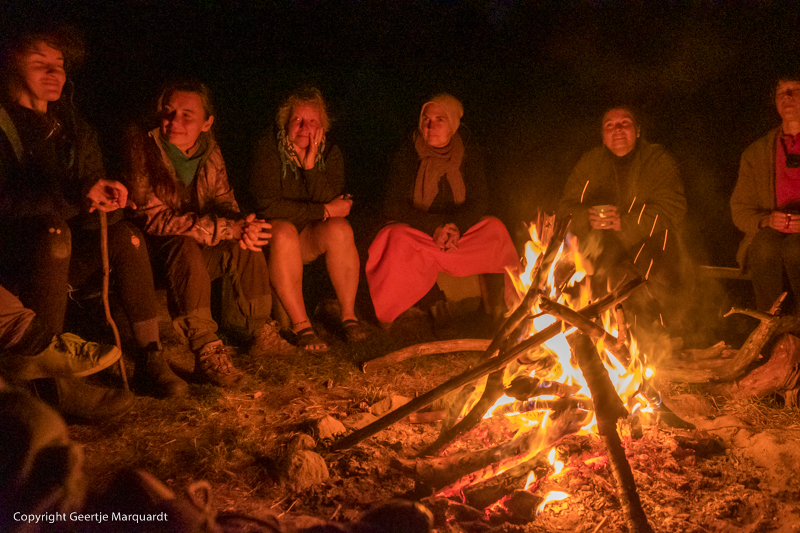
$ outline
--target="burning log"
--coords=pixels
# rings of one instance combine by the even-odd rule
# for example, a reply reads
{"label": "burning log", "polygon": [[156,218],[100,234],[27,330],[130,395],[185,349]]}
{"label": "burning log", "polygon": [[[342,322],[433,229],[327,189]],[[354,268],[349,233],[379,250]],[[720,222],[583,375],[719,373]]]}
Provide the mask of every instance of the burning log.
{"label": "burning log", "polygon": [[513,403],[504,405],[495,409],[492,414],[494,416],[506,416],[518,413],[523,413],[537,411],[551,410],[555,412],[560,412],[571,408],[576,409],[593,410],[594,406],[592,399],[581,396],[582,397],[572,397],[547,400],[539,399],[533,399],[521,402],[520,404]]}
{"label": "burning log", "polygon": [[[531,310],[540,298],[541,292],[547,281],[547,273],[554,262],[563,243],[570,220],[570,216],[553,223],[553,232],[548,242],[546,252],[539,256],[534,267],[530,286],[524,298],[502,326],[484,355],[487,359],[493,357],[495,351],[508,341],[509,336],[530,314]],[[503,395],[502,371],[503,365],[490,374],[487,380],[482,396],[469,412],[456,424],[451,427],[443,427],[438,439],[422,453],[432,455],[447,443],[457,436],[473,428],[487,411]],[[459,409],[459,405],[452,408]]]}
{"label": "burning log", "polygon": [[580,390],[580,386],[574,385],[571,386],[556,382],[544,382],[536,378],[529,376],[517,376],[504,391],[504,394],[517,400],[527,400],[540,395],[568,396],[576,393]]}
{"label": "burning log", "polygon": [[590,337],[584,334],[577,334],[571,343],[573,351],[590,390],[596,409],[598,431],[604,442],[617,485],[617,493],[625,515],[628,529],[632,533],[653,533],[641,504],[631,468],[626,458],[617,430],[617,420],[628,415],[627,411],[616,392],[605,368]]}
{"label": "burning log", "polygon": [[478,351],[483,352],[490,346],[490,341],[486,339],[455,339],[453,340],[437,341],[433,342],[418,344],[395,351],[381,357],[363,363],[362,370],[365,373],[370,373],[413,357],[435,354],[441,354],[454,352]]}
{"label": "burning log", "polygon": [[[333,445],[331,451],[344,450],[354,445],[427,406],[448,393],[506,366],[509,362],[530,351],[561,332],[563,324],[558,321],[555,323],[495,357],[490,358],[422,395],[412,400],[365,427],[350,434]],[[643,279],[635,279],[579,311],[585,316],[594,316],[625,300],[633,290],[643,283]]]}
{"label": "burning log", "polygon": [[615,307],[615,313],[616,321],[618,332],[618,342],[619,342],[627,347],[629,344],[628,326],[625,317],[624,310],[621,304],[620,304]]}
{"label": "burning log", "polygon": [[609,351],[626,368],[630,366],[631,360],[630,352],[625,344],[606,331],[603,327],[597,324],[590,319],[569,308],[547,299],[542,299],[540,303],[540,309],[563,321],[571,324],[587,335],[591,337],[593,341],[602,343],[602,347]]}
{"label": "burning log", "polygon": [[545,423],[540,427],[532,429],[508,442],[483,451],[442,458],[417,460],[417,471],[421,481],[433,488],[437,495],[448,497],[457,495],[468,486],[488,480],[522,463],[530,461],[541,453],[549,450],[565,437],[575,433],[588,421],[586,411],[573,410]]}

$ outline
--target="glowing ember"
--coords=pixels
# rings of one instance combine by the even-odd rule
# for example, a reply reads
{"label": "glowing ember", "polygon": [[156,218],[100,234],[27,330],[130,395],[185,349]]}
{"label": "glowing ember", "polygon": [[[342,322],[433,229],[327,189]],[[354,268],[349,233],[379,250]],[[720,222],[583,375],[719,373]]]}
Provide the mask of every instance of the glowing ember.
{"label": "glowing ember", "polygon": [[556,501],[561,501],[569,497],[569,494],[559,491],[550,491],[545,497],[542,503],[538,507],[536,513],[538,515],[542,513],[547,504]]}

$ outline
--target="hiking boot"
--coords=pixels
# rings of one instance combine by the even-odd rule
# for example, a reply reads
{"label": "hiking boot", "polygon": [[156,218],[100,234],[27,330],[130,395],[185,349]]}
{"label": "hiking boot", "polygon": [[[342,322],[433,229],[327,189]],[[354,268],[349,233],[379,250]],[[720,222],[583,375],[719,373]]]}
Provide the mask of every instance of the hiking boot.
{"label": "hiking boot", "polygon": [[299,355],[299,350],[283,338],[279,332],[279,324],[275,321],[266,323],[254,333],[251,345],[248,352],[250,356],[257,357],[271,356],[284,357],[290,357]]}
{"label": "hiking boot", "polygon": [[102,345],[87,341],[76,335],[69,333],[65,333],[54,337],[50,344],[41,352],[32,356],[16,356],[3,358],[3,364],[9,375],[16,379],[29,381],[36,379],[63,376],[82,377],[96,373],[114,364],[121,356],[121,352],[117,347],[110,345]]}
{"label": "hiking boot", "polygon": [[158,343],[152,343],[148,347],[140,349],[139,353],[136,359],[136,364],[131,386],[135,389],[163,398],[177,398],[187,396],[189,392],[188,384],[173,372],[164,357],[161,347]]}
{"label": "hiking boot", "polygon": [[243,378],[244,374],[235,368],[228,354],[228,349],[220,340],[205,344],[196,355],[195,367],[193,375],[198,382],[203,382],[210,383],[216,386],[225,387],[230,387],[236,385]]}
{"label": "hiking boot", "polygon": [[87,420],[101,420],[113,418],[127,412],[134,404],[135,396],[128,391],[94,386],[87,383],[83,380],[74,378],[59,377],[54,379],[47,379],[34,382],[34,388],[41,399],[52,406],[63,415],[76,417]]}

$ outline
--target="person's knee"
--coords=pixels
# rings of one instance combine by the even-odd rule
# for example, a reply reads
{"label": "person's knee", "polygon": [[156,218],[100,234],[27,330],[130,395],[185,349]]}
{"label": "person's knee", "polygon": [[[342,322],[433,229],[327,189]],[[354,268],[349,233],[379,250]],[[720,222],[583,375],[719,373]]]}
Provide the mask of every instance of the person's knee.
{"label": "person's knee", "polygon": [[325,242],[323,243],[326,250],[334,247],[340,249],[354,245],[354,234],[351,226],[345,218],[338,217],[329,219],[325,222],[324,235]]}
{"label": "person's knee", "polygon": [[387,245],[393,247],[404,247],[408,246],[412,243],[413,239],[410,226],[403,224],[392,224],[382,229],[381,234],[385,234]]}
{"label": "person's knee", "polygon": [[796,270],[800,267],[800,235],[790,235],[783,240],[781,248],[781,255],[784,265],[788,268]]}
{"label": "person's knee", "polygon": [[772,230],[768,232],[763,230],[755,235],[755,237],[748,249],[747,256],[748,264],[752,267],[758,268],[759,265],[769,264],[775,262],[782,254],[782,241],[784,240],[782,235],[774,235]]}
{"label": "person's knee", "polygon": [[203,266],[203,260],[200,247],[196,241],[189,237],[178,236],[171,238],[169,245],[169,252],[166,259],[167,268],[171,270],[177,266],[182,265],[185,269],[195,265]]}
{"label": "person's knee", "polygon": [[270,246],[275,246],[296,245],[299,241],[299,234],[295,225],[289,221],[283,220],[270,220],[272,227],[270,231],[271,235],[270,242]]}
{"label": "person's knee", "polygon": [[147,255],[146,247],[142,233],[136,226],[126,221],[120,221],[108,227],[108,237],[109,249],[126,256],[137,255]]}
{"label": "person's knee", "polygon": [[72,250],[71,233],[70,229],[66,222],[62,219],[53,218],[47,221],[44,225],[41,244],[44,252],[49,258],[58,260],[69,258]]}
{"label": "person's knee", "polygon": [[487,216],[482,219],[485,223],[486,230],[490,231],[498,237],[503,237],[508,235],[508,232],[505,226],[501,220],[493,216]]}

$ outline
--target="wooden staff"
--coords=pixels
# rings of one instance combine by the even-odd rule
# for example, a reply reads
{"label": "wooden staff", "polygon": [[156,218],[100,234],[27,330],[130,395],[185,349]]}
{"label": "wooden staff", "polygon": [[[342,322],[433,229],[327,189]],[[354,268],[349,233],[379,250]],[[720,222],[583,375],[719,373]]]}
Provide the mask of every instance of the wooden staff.
{"label": "wooden staff", "polygon": [[[119,331],[112,317],[109,299],[109,286],[110,272],[108,248],[108,231],[107,216],[106,212],[98,210],[100,221],[101,253],[102,257],[103,275],[102,296],[105,314],[107,320],[113,331],[117,348],[122,352],[122,345]],[[124,363],[122,356],[118,360],[119,369],[122,377],[124,387],[126,391],[130,391]]]}

